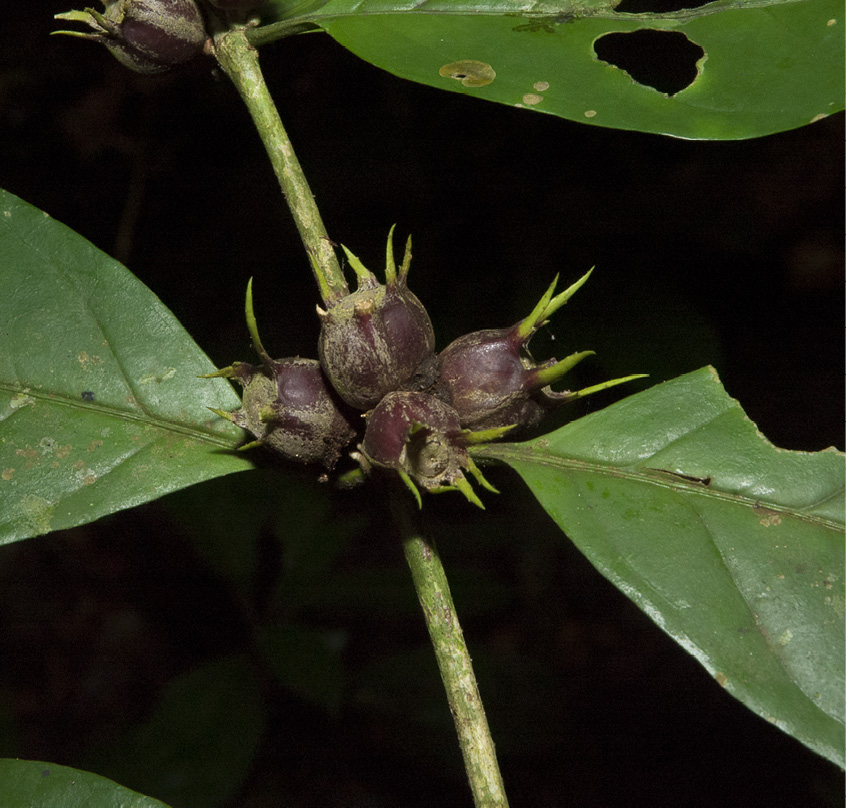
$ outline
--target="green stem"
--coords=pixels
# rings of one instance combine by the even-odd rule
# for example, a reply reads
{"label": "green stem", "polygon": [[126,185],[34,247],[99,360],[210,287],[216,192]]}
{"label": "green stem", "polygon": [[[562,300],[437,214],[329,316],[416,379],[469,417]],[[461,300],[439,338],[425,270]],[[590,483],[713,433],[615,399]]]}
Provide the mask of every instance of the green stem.
{"label": "green stem", "polygon": [[405,492],[398,492],[391,500],[393,513],[400,528],[404,551],[433,646],[455,724],[467,774],[476,808],[507,808],[508,804],[492,739],[467,648],[446,577],[434,540],[423,536],[415,526],[411,501]]}
{"label": "green stem", "polygon": [[[407,497],[392,497],[392,506],[402,533],[404,550],[433,645],[455,724],[476,808],[507,808],[507,802],[494,748],[469,655],[457,617],[445,573],[433,541],[422,536],[415,528]],[[323,302],[330,305],[348,293],[348,288],[305,177],[263,78],[256,50],[250,45],[244,28],[232,28],[215,34],[214,41],[217,60],[233,82],[246,105],[263,142],[285,198],[292,213],[308,253]]]}
{"label": "green stem", "polygon": [[264,80],[259,64],[258,53],[248,40],[244,28],[233,28],[217,33],[214,38],[215,54],[220,65],[233,82],[246,105],[264,145],[286,201],[291,211],[307,252],[313,259],[311,263],[323,302],[329,305],[349,293],[339,264],[306,179]]}

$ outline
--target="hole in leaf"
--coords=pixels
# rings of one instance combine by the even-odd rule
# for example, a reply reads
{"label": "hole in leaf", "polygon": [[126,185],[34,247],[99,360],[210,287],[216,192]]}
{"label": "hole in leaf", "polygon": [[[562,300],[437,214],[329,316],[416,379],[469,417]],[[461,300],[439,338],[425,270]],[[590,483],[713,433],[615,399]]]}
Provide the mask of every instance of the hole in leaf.
{"label": "hole in leaf", "polygon": [[704,56],[704,50],[681,33],[642,29],[629,33],[608,33],[594,42],[594,50],[598,59],[626,71],[636,82],[649,86],[668,95],[673,95],[691,85],[697,77],[696,62]]}
{"label": "hole in leaf", "polygon": [[712,0],[622,0],[614,9],[615,12],[622,13],[665,13],[690,9],[698,8],[712,2]]}

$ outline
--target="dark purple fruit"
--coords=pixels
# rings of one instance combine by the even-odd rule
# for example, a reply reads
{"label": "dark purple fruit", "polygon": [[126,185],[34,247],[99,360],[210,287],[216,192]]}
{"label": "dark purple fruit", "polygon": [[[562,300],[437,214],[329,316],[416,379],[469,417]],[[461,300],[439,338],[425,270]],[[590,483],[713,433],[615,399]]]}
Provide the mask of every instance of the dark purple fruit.
{"label": "dark purple fruit", "polygon": [[458,413],[462,426],[473,429],[489,429],[513,425],[520,431],[536,427],[548,411],[562,404],[636,377],[618,379],[578,391],[555,392],[549,385],[558,380],[581,360],[594,353],[590,351],[575,353],[560,361],[550,360],[537,364],[526,349],[529,341],[538,328],[579,289],[589,276],[590,272],[558,296],[553,297],[556,279],[529,316],[509,328],[478,331],[458,338],[439,354],[439,378],[436,388],[438,395],[451,404]]}
{"label": "dark purple fruit", "polygon": [[92,9],[73,11],[55,15],[57,19],[86,23],[94,33],[67,31],[55,32],[100,42],[126,67],[143,74],[156,74],[188,61],[201,52],[208,37],[202,16],[195,0],[102,0],[106,10],[103,14]]}
{"label": "dark purple fruit", "polygon": [[469,471],[481,485],[491,491],[496,491],[484,478],[467,451],[468,445],[498,438],[508,430],[493,430],[483,433],[472,433],[461,428],[458,415],[453,408],[429,394],[412,392],[395,392],[387,394],[368,417],[364,440],[360,447],[365,461],[364,465],[395,471],[422,504],[417,486],[432,492],[459,490],[474,504],[484,507],[463,474],[465,470]]}
{"label": "dark purple fruit", "polygon": [[422,389],[434,380],[434,332],[427,312],[416,296],[407,289],[406,283],[411,256],[409,238],[399,274],[395,266],[392,245],[393,227],[388,238],[386,266],[386,285],[379,284],[373,274],[348,250],[344,248],[358,279],[358,289],[330,306],[326,311],[318,307],[321,325],[318,347],[321,364],[332,385],[344,401],[359,410],[367,410],[375,406],[387,393],[401,389]]}
{"label": "dark purple fruit", "polygon": [[247,295],[247,318],[254,345],[262,360],[260,368],[239,361],[208,376],[236,378],[244,388],[241,408],[232,413],[220,410],[213,411],[253,434],[256,440],[246,445],[242,449],[263,445],[291,460],[303,463],[320,463],[329,470],[333,468],[343,450],[355,438],[354,415],[347,412],[326,379],[318,361],[299,358],[271,359],[259,340],[254,317],[250,282]]}

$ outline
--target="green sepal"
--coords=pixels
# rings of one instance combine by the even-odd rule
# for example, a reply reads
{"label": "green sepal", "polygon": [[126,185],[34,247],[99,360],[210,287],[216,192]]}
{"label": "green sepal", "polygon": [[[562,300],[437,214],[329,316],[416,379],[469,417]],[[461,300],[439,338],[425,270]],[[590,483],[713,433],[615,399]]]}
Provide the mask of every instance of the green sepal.
{"label": "green sepal", "polygon": [[397,274],[393,248],[393,236],[396,225],[395,224],[390,227],[386,249],[386,268],[385,273],[386,279],[386,283],[390,285],[395,283]]}
{"label": "green sepal", "polygon": [[50,32],[50,35],[65,35],[78,38],[95,41],[100,41],[104,34],[98,34],[81,32],[69,30],[56,30]]}
{"label": "green sepal", "polygon": [[258,439],[253,441],[249,442],[238,447],[237,451],[242,452],[265,445],[263,439]]}
{"label": "green sepal", "polygon": [[545,321],[571,298],[586,282],[596,267],[592,267],[589,271],[565,290],[550,300],[543,313],[541,320],[538,324],[539,326]]}
{"label": "green sepal", "polygon": [[648,374],[634,374],[632,375],[611,380],[588,387],[581,390],[561,395],[567,395],[567,401],[585,397],[594,393],[637,379],[648,377]]}
{"label": "green sepal", "polygon": [[366,481],[366,475],[362,468],[354,468],[338,476],[335,482],[336,486],[344,489],[348,489],[360,486]]}
{"label": "green sepal", "polygon": [[516,332],[521,341],[525,342],[531,336],[544,320],[546,310],[550,302],[559,278],[557,273],[552,282],[538,303],[527,317],[519,323]]}
{"label": "green sepal", "polygon": [[468,429],[462,430],[462,443],[465,445],[474,445],[484,443],[488,443],[499,439],[516,427],[517,423],[502,427],[490,428],[490,429],[474,431]]}
{"label": "green sepal", "polygon": [[422,509],[422,499],[419,490],[408,474],[402,469],[398,467],[397,472],[400,478],[416,499],[419,509]]}
{"label": "green sepal", "polygon": [[468,480],[464,476],[460,476],[450,485],[439,486],[426,489],[431,493],[436,494],[457,491],[461,492],[466,497],[468,501],[484,510],[485,506],[474,492]]}
{"label": "green sepal", "polygon": [[550,366],[537,368],[531,371],[533,380],[537,386],[548,386],[560,379],[576,365],[588,356],[596,355],[594,351],[582,351],[570,355]]}
{"label": "green sepal", "polygon": [[542,325],[581,288],[591,275],[595,267],[592,267],[587,273],[562,292],[553,297],[554,291],[560,275],[557,275],[529,316],[520,322],[515,330],[517,335],[524,343]]}
{"label": "green sepal", "polygon": [[236,362],[231,365],[220,369],[211,373],[198,375],[197,378],[241,378],[241,374],[238,372],[238,368],[248,363]]}
{"label": "green sepal", "polygon": [[236,423],[236,418],[232,412],[216,408],[211,407],[207,407],[210,411],[223,418],[233,423]]}
{"label": "green sepal", "polygon": [[[86,10],[82,11],[76,10],[72,10],[70,11],[54,14],[54,19],[66,21],[90,23],[90,19],[92,16],[92,10]],[[66,33],[64,32],[52,32],[55,33]]]}
{"label": "green sepal", "polygon": [[481,471],[471,458],[468,457],[468,463],[467,468],[477,481],[483,487],[487,490],[498,495],[500,492],[486,480]]}
{"label": "green sepal", "polygon": [[358,281],[357,289],[362,289],[373,288],[379,285],[378,281],[373,273],[365,267],[358,257],[353,254],[343,243],[341,246],[345,253],[357,277]]}
{"label": "green sepal", "polygon": [[273,361],[265,349],[259,337],[254,311],[252,289],[252,276],[248,281],[245,303],[245,314],[248,328],[254,348],[264,364],[269,367]]}
{"label": "green sepal", "polygon": [[399,282],[403,284],[406,283],[412,256],[412,240],[411,235],[409,235],[406,242],[405,250],[403,260],[399,272]]}

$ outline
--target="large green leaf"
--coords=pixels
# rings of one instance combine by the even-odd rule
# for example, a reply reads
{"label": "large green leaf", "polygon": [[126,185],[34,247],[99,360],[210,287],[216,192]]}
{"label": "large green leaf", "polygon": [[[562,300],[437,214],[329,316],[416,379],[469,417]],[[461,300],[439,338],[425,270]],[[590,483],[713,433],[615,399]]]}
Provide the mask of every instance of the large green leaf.
{"label": "large green leaf", "polygon": [[5,808],[118,808],[168,808],[165,804],[129,790],[107,779],[91,773],[54,764],[35,761],[0,759],[0,804]]}
{"label": "large green leaf", "polygon": [[239,400],[229,384],[222,379],[202,380],[196,377],[215,367],[156,296],[123,267],[68,228],[10,194],[0,190],[0,544],[81,524],[210,478],[249,468],[250,460],[231,452],[244,437],[241,431],[206,408],[236,408]]}
{"label": "large green leaf", "polygon": [[491,445],[477,450],[478,457],[496,458],[516,469],[554,520],[593,564],[708,670],[720,684],[750,708],[837,764],[844,765],[844,458],[839,452],[803,453],[778,449],[767,441],[721,385],[712,368],[706,368],[652,388],[567,425],[541,439],[520,444]]}
{"label": "large green leaf", "polygon": [[[694,139],[737,139],[754,137],[801,126],[844,108],[842,5],[835,0],[804,2],[777,0],[719,0],[702,7],[667,13],[628,14],[614,12],[619,0],[335,0],[304,2],[273,0],[264,11],[265,19],[281,21],[252,35],[260,42],[307,23],[317,24],[358,56],[399,76],[439,88],[597,125],[659,133]],[[680,33],[705,52],[690,59],[693,83],[671,96],[633,80],[628,73],[597,58],[593,44],[606,34],[625,34],[644,29]],[[640,61],[661,68],[662,56],[654,39],[641,47]],[[444,132],[446,140],[461,136],[458,122],[455,133]]]}

